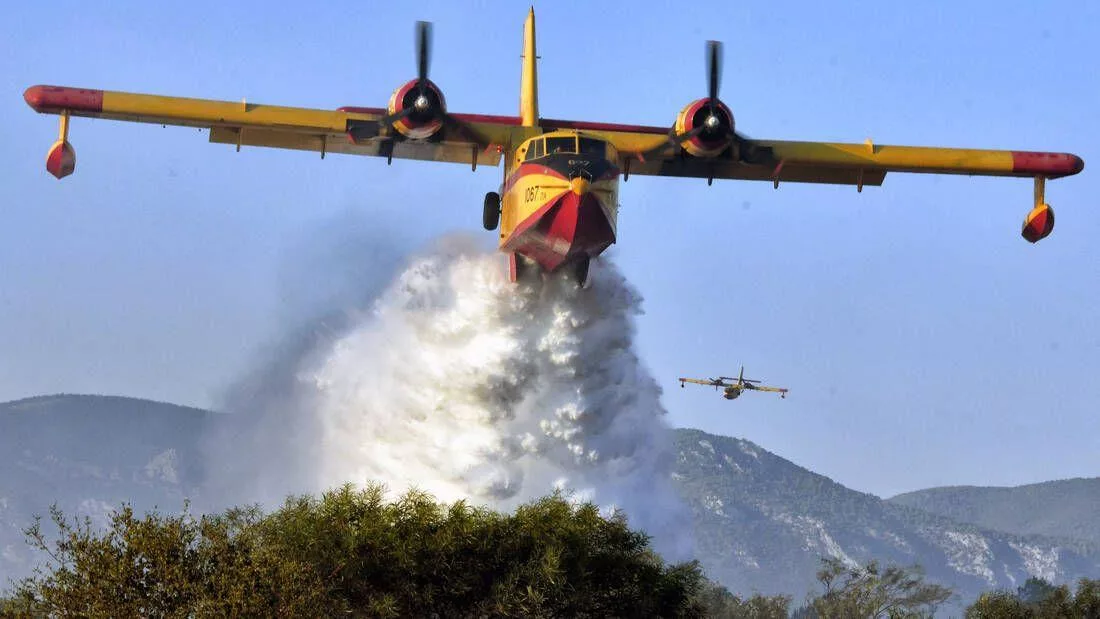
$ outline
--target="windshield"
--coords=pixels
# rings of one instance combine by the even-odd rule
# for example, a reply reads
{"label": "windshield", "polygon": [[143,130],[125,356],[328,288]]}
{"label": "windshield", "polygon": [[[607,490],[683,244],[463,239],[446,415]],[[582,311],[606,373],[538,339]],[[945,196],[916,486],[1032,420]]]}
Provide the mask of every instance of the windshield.
{"label": "windshield", "polygon": [[567,153],[576,153],[576,139],[573,137],[550,137],[546,139],[546,154]]}
{"label": "windshield", "polygon": [[603,141],[591,138],[579,138],[579,154],[602,158],[605,156],[605,144]]}
{"label": "windshield", "polygon": [[531,160],[540,157],[544,154],[543,147],[543,140],[539,139],[537,140],[532,140],[529,144],[528,149],[526,153],[525,160]]}

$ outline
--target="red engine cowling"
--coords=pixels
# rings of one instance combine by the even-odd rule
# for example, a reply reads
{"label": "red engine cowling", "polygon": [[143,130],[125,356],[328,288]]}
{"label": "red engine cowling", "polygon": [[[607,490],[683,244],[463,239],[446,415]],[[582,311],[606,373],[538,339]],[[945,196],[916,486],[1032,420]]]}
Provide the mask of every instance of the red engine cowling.
{"label": "red engine cowling", "polygon": [[393,122],[394,128],[405,137],[412,139],[423,139],[432,136],[443,127],[443,115],[446,110],[445,99],[440,89],[430,80],[426,80],[426,86],[423,91],[424,101],[417,101],[421,96],[418,80],[413,79],[394,91],[388,103],[388,115],[396,114],[408,109],[412,110],[409,114]]}
{"label": "red engine cowling", "polygon": [[714,157],[723,152],[732,142],[734,135],[734,118],[728,107],[719,100],[714,107],[714,115],[717,120],[716,124],[712,122],[713,126],[708,126],[707,121],[711,114],[711,107],[707,98],[703,98],[688,104],[677,116],[675,124],[675,132],[681,135],[703,127],[699,133],[681,143],[682,147],[690,154],[697,157]]}

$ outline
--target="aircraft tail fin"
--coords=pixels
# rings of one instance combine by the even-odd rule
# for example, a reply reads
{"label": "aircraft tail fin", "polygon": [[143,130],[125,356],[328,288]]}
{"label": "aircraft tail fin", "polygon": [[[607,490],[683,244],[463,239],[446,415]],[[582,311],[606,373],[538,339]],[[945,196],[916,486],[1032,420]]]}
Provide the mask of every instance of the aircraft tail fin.
{"label": "aircraft tail fin", "polygon": [[744,367],[745,366],[741,365],[738,379],[738,383],[744,383],[744,377],[743,379],[744,371]]}
{"label": "aircraft tail fin", "polygon": [[538,107],[537,62],[535,31],[535,20],[534,11],[532,6],[525,22],[524,27],[520,100],[520,114],[523,127],[537,127],[539,122]]}

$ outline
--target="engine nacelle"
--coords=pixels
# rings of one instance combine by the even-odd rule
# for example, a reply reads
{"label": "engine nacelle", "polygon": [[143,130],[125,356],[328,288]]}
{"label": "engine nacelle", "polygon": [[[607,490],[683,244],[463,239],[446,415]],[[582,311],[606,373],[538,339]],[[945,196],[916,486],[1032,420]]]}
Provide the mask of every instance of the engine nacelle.
{"label": "engine nacelle", "polygon": [[682,142],[682,147],[690,154],[697,157],[713,157],[720,154],[729,147],[734,137],[734,118],[728,107],[719,100],[715,106],[715,115],[717,122],[713,121],[708,125],[708,120],[711,115],[709,99],[704,98],[692,102],[682,109],[676,119],[675,126],[676,134],[681,135],[702,127],[701,132]]}
{"label": "engine nacelle", "polygon": [[401,135],[411,139],[425,139],[437,133],[443,126],[443,115],[446,110],[445,99],[440,89],[428,79],[423,95],[424,99],[420,100],[421,95],[418,80],[413,79],[394,91],[389,101],[388,114],[396,114],[408,109],[412,110],[409,114],[393,122],[393,125]]}

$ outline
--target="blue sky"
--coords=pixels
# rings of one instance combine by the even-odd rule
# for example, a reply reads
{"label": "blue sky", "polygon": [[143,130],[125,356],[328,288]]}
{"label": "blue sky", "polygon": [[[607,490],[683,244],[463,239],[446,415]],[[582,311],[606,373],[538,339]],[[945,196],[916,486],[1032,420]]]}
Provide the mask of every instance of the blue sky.
{"label": "blue sky", "polygon": [[[743,132],[752,137],[1077,152],[1086,161],[1085,173],[1047,185],[1058,223],[1052,236],[1034,247],[1018,236],[1032,197],[1029,180],[891,175],[880,189],[780,186],[634,177],[622,187],[619,240],[611,255],[647,300],[638,339],[645,361],[665,387],[673,424],[743,437],[849,486],[882,495],[939,484],[1014,484],[1100,473],[1100,249],[1096,144],[1100,143],[1100,82],[1094,76],[1100,5],[1063,1],[1030,5],[942,0],[908,5],[877,2],[692,3],[537,3],[541,110],[544,116],[668,126],[684,104],[704,94],[703,42],[710,37],[726,41],[722,93]],[[119,2],[107,8],[70,1],[8,10],[0,32],[14,52],[0,56],[0,204],[0,400],[60,391],[114,393],[200,405],[210,405],[303,304],[291,289],[309,285],[286,264],[305,236],[350,216],[412,247],[449,231],[479,231],[481,195],[499,184],[499,170],[331,156],[322,161],[305,153],[214,146],[195,130],[78,119],[70,135],[79,157],[76,174],[58,183],[42,167],[57,119],[32,113],[20,96],[28,85],[43,83],[326,108],[348,105],[380,106],[415,71],[412,34],[417,18],[435,22],[432,74],[454,111],[513,115],[517,110],[521,30],[528,4],[507,2],[324,3],[194,1],[186,3]],[[706,389],[677,389],[675,376],[730,374],[743,362],[748,375],[792,388],[788,400],[753,394],[730,404]],[[415,218],[413,208],[430,208],[432,219]]]}

